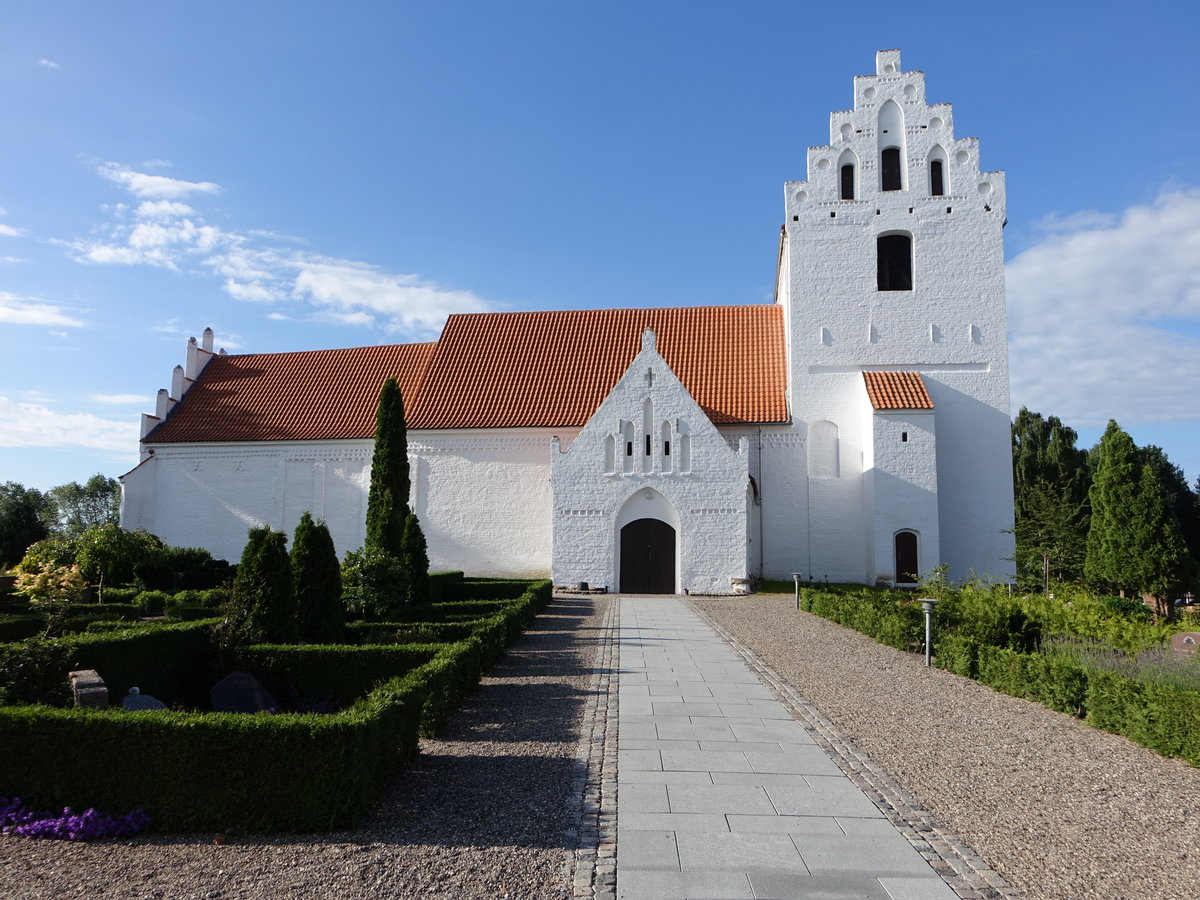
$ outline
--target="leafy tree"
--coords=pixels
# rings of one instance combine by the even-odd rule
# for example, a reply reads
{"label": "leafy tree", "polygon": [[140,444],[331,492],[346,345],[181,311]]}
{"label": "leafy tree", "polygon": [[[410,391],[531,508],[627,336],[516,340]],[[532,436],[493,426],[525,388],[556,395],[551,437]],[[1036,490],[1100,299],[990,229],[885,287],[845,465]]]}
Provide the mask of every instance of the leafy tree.
{"label": "leafy tree", "polygon": [[405,524],[401,557],[404,567],[407,591],[406,597],[409,604],[421,604],[428,603],[430,599],[427,545],[418,518],[414,513],[410,513],[407,518]]}
{"label": "leafy tree", "polygon": [[1187,550],[1174,508],[1176,499],[1163,487],[1165,456],[1156,448],[1151,452],[1141,452],[1115,421],[1111,421],[1094,453],[1094,476],[1090,496],[1092,519],[1087,541],[1086,578],[1096,586],[1141,594],[1147,599],[1153,599],[1164,619],[1171,615],[1170,595],[1195,574],[1195,563]]}
{"label": "leafy tree", "polygon": [[1143,457],[1152,467],[1156,476],[1179,523],[1181,534],[1191,556],[1195,559],[1200,559],[1200,499],[1188,483],[1182,469],[1172,463],[1161,448],[1153,445],[1148,445],[1140,449]]}
{"label": "leafy tree", "polygon": [[114,522],[89,528],[78,537],[76,561],[90,584],[110,586],[133,584],[135,568],[155,561],[164,551],[164,545],[157,537],[145,530],[127,531]]}
{"label": "leafy tree", "polygon": [[404,525],[409,511],[410,480],[407,447],[407,436],[403,399],[395,378],[388,378],[382,388],[378,405],[366,524],[366,544],[399,556],[402,547]]}
{"label": "leafy tree", "polygon": [[1042,583],[1045,562],[1049,562],[1050,573],[1059,581],[1076,581],[1082,579],[1090,512],[1088,497],[1091,479],[1087,452],[1076,447],[1077,433],[1053,416],[1048,418],[1022,407],[1013,423],[1012,432],[1013,443],[1015,535],[1018,578],[1026,586]]}
{"label": "leafy tree", "polygon": [[295,642],[297,638],[296,605],[294,582],[286,546],[287,536],[265,525],[250,529],[234,583],[229,608],[228,635],[233,643],[275,642],[280,643]]}
{"label": "leafy tree", "polygon": [[65,536],[76,536],[93,527],[108,524],[118,524],[120,514],[121,488],[118,480],[96,473],[81,486],[77,481],[51,488],[47,493],[47,499],[53,511],[56,531]]}
{"label": "leafy tree", "polygon": [[295,585],[299,638],[314,643],[336,642],[342,638],[344,629],[344,613],[341,571],[333,540],[325,523],[313,520],[309,512],[305,512],[295,530],[291,555],[291,563]]}
{"label": "leafy tree", "polygon": [[0,486],[0,568],[6,568],[19,562],[31,545],[47,537],[50,532],[42,517],[47,504],[41,491],[13,482],[8,482]]}

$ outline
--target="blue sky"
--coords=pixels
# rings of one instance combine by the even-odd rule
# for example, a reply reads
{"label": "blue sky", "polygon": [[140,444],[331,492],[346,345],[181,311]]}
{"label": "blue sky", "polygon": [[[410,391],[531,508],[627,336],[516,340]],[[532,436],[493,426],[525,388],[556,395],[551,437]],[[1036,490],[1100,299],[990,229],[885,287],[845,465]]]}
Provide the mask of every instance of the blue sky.
{"label": "blue sky", "polygon": [[182,358],[185,340],[210,325],[230,352],[278,351],[429,339],[449,312],[766,302],[771,298],[784,181],[805,178],[805,148],[828,141],[828,114],[852,105],[852,76],[873,73],[875,50],[899,47],[905,68],[926,71],[929,101],[954,103],[957,136],[979,136],[984,168],[1008,172],[1007,240],[1013,405],[1058,415],[1092,443],[1114,417],[1141,443],[1159,443],[1193,481],[1200,475],[1200,130],[1192,59],[1200,15],[1185,2],[952,4],[864,8],[800,3],[608,2],[248,3],[7,2],[0,11],[0,478],[40,488],[128,470],[136,461],[137,421]]}

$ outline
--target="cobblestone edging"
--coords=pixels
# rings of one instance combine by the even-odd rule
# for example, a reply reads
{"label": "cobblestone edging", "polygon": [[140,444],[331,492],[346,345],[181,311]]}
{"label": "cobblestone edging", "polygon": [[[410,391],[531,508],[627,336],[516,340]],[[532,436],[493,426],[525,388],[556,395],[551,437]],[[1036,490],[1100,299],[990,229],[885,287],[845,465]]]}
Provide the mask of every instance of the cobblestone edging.
{"label": "cobblestone edging", "polygon": [[578,900],[616,900],[616,819],[618,707],[617,640],[620,603],[616,595],[605,598],[608,606],[604,619],[584,709],[571,794],[568,803],[568,813],[574,829],[567,836],[575,838],[575,847],[567,849],[564,871],[568,897]]}
{"label": "cobblestone edging", "polygon": [[755,672],[853,783],[862,790],[962,900],[1024,900],[1026,893],[1014,887],[995,871],[960,837],[936,821],[917,799],[903,789],[863,751],[838,731],[834,724],[753,651],[694,604],[689,602],[689,606],[724,640],[741,655],[751,670]]}

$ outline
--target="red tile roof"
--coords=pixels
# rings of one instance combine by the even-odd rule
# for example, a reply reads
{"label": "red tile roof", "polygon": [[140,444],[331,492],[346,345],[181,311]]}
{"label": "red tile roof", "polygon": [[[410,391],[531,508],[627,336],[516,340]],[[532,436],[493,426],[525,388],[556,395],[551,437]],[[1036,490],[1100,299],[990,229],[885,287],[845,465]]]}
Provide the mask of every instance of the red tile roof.
{"label": "red tile roof", "polygon": [[382,382],[389,374],[399,377],[410,428],[582,427],[640,351],[642,330],[651,326],[657,334],[657,349],[715,423],[786,422],[786,367],[781,308],[773,305],[451,315],[438,342],[309,352],[216,357],[164,422],[147,435],[146,442],[305,440],[373,437],[376,400]]}
{"label": "red tile roof", "polygon": [[403,397],[415,396],[436,346],[434,342],[318,351],[215,356],[180,402],[144,440],[149,443],[176,442],[256,441],[373,438],[378,395],[386,377],[397,377]]}
{"label": "red tile roof", "polygon": [[920,374],[916,372],[862,372],[869,398],[874,408],[878,410],[897,409],[907,410],[924,409],[933,409],[934,405]]}

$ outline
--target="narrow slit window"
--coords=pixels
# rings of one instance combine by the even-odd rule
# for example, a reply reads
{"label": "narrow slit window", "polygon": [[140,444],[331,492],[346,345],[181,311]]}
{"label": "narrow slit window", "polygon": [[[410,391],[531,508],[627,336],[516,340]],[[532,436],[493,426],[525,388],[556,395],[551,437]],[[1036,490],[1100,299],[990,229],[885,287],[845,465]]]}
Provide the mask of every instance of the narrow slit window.
{"label": "narrow slit window", "polygon": [[908,442],[908,432],[901,432],[901,442],[906,443]]}
{"label": "narrow slit window", "polygon": [[881,190],[886,191],[898,191],[902,189],[901,163],[899,148],[891,147],[883,149],[881,156]]}
{"label": "narrow slit window", "polygon": [[645,437],[645,455],[650,457],[651,453],[651,437],[648,433]]}
{"label": "narrow slit window", "polygon": [[912,238],[905,234],[881,235],[877,240],[877,290],[882,291],[911,291],[913,282],[912,277]]}
{"label": "narrow slit window", "polygon": [[854,164],[844,164],[840,170],[840,199],[845,200],[851,200],[855,199],[855,193],[854,189],[855,179]]}
{"label": "narrow slit window", "polygon": [[669,440],[664,440],[664,456],[669,457],[671,452],[671,445]]}
{"label": "narrow slit window", "polygon": [[935,159],[930,162],[930,190],[932,196],[944,196],[944,175],[943,164],[941,160]]}
{"label": "narrow slit window", "polygon": [[633,454],[633,445],[632,441],[626,441],[626,456],[630,458]]}

